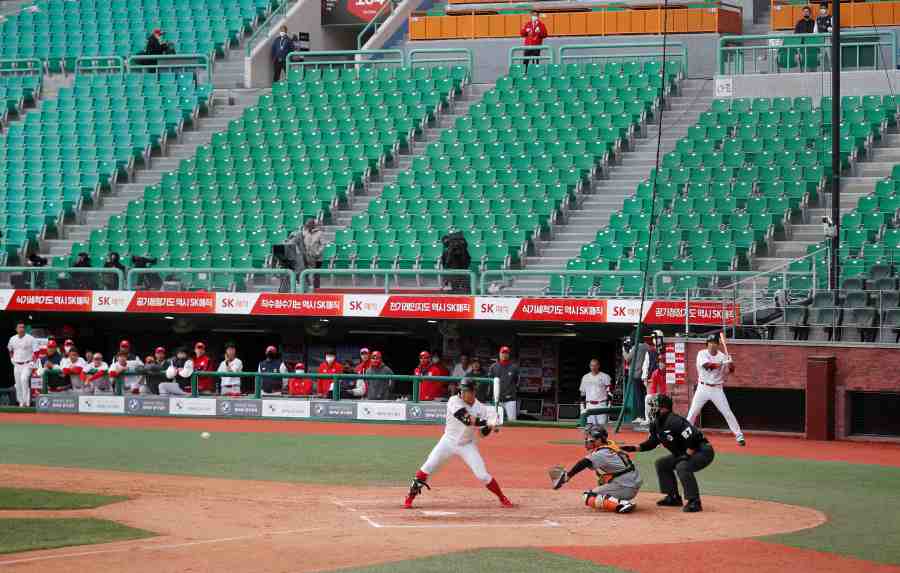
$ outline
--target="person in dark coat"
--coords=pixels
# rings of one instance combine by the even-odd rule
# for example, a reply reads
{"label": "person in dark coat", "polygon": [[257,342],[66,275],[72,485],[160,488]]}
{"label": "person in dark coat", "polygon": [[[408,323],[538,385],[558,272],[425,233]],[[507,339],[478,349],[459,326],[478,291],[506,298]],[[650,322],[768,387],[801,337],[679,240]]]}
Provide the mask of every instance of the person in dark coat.
{"label": "person in dark coat", "polygon": [[[168,44],[162,40],[163,33],[161,29],[155,29],[148,38],[143,54],[144,55],[161,55],[169,53]],[[143,65],[152,66],[157,66],[157,60],[153,59],[148,59],[141,62]]]}
{"label": "person in dark coat", "polygon": [[286,64],[286,59],[289,53],[295,50],[294,42],[288,35],[288,31],[287,26],[282,26],[279,35],[272,44],[272,60],[274,72],[273,83],[278,82],[284,72]]}
{"label": "person in dark coat", "polygon": [[794,33],[797,34],[809,34],[814,32],[815,26],[815,20],[812,19],[811,15],[811,11],[809,7],[804,7],[802,11],[802,18],[796,22]]}

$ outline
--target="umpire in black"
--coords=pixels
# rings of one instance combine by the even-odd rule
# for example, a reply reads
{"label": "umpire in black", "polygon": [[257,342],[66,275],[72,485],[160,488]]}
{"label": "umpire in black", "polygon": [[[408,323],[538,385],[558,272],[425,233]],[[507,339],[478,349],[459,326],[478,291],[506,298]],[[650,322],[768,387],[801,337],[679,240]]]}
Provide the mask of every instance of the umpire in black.
{"label": "umpire in black", "polygon": [[652,419],[649,429],[649,438],[637,446],[624,446],[620,449],[627,452],[651,451],[661,444],[671,453],[656,460],[656,468],[660,489],[666,495],[656,503],[661,506],[682,507],[683,501],[677,489],[676,474],[681,482],[687,502],[683,507],[684,512],[700,512],[702,508],[698,486],[694,474],[708,466],[714,459],[714,450],[702,433],[684,418],[672,412],[672,399],[667,395],[657,395],[651,406]]}

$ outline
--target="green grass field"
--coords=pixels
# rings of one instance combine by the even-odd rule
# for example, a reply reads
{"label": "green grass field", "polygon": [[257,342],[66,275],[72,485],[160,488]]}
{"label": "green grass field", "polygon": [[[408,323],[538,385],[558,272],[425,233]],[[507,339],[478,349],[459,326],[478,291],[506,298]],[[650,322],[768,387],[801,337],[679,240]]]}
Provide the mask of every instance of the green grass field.
{"label": "green grass field", "polygon": [[60,510],[89,509],[126,500],[127,496],[109,496],[90,493],[61,492],[36,489],[6,488],[0,486],[0,510]]}
{"label": "green grass field", "polygon": [[519,548],[515,549],[487,549],[456,553],[360,568],[340,569],[338,573],[470,573],[478,571],[491,571],[515,573],[544,573],[555,571],[570,573],[621,573],[619,569],[538,550]]}
{"label": "green grass field", "polygon": [[91,518],[0,518],[0,554],[13,553],[25,551],[102,543],[151,537],[153,533],[106,520]]}
{"label": "green grass field", "polygon": [[[145,430],[131,429],[112,432],[105,428],[67,427],[64,433],[55,426],[0,424],[0,431],[4,437],[4,462],[230,478],[352,485],[406,485],[411,467],[415,469],[433,445],[433,439],[355,436],[284,435],[267,433],[228,434],[227,439],[202,440],[196,432],[169,430]],[[900,506],[900,468],[722,453],[699,477],[703,494],[761,499],[815,508],[827,514],[828,522],[820,527],[795,533],[773,536],[766,541],[892,564],[900,564],[900,545],[885,540],[900,539],[900,513],[892,509]],[[484,570],[529,570],[533,559],[499,551],[485,554],[485,559],[498,562],[496,568]],[[635,459],[645,478],[645,491],[657,490],[653,464],[658,452],[635,455]],[[420,561],[413,569],[390,568],[394,571],[432,571],[429,559]],[[359,571],[380,571],[389,569],[371,568]],[[578,455],[575,447],[568,453]]]}

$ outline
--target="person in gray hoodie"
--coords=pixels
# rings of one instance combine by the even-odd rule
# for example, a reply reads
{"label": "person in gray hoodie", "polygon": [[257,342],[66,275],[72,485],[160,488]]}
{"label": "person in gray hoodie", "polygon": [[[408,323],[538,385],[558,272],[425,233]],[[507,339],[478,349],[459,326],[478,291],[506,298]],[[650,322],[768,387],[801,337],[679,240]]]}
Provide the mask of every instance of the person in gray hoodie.
{"label": "person in gray hoodie", "polygon": [[[367,387],[366,399],[371,400],[387,400],[391,398],[392,392],[393,381],[389,379],[366,379]],[[393,375],[394,373],[390,367],[383,363],[382,353],[379,351],[373,351],[370,356],[370,363],[364,372],[365,375]]]}

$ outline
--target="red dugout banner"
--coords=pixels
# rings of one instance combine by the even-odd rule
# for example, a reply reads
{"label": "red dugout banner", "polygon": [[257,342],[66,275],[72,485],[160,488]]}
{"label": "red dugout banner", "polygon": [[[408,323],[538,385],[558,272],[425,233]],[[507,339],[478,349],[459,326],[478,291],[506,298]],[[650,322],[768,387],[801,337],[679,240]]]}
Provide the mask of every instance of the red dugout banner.
{"label": "red dugout banner", "polygon": [[576,299],[530,298],[521,298],[512,315],[513,320],[572,322],[606,322],[606,313],[607,305],[606,300]]}
{"label": "red dugout banner", "polygon": [[712,301],[689,301],[687,309],[683,301],[652,301],[645,315],[645,322],[652,324],[683,324],[685,320],[685,312],[689,312],[688,323],[698,325],[734,325],[739,318],[739,311],[730,303],[724,303]]}
{"label": "red dugout banner", "polygon": [[8,299],[5,310],[10,311],[18,310],[35,311],[78,312],[90,312],[92,308],[92,291],[80,290],[16,290]]}
{"label": "red dugout banner", "polygon": [[133,295],[127,308],[127,312],[171,314],[214,314],[216,309],[216,300],[215,293],[197,292],[136,291]]}
{"label": "red dugout banner", "polygon": [[310,294],[295,294],[261,293],[257,299],[249,314],[254,315],[284,315],[289,316],[293,315],[310,316],[333,316],[338,317],[343,315],[343,295],[335,294],[318,295]]}

